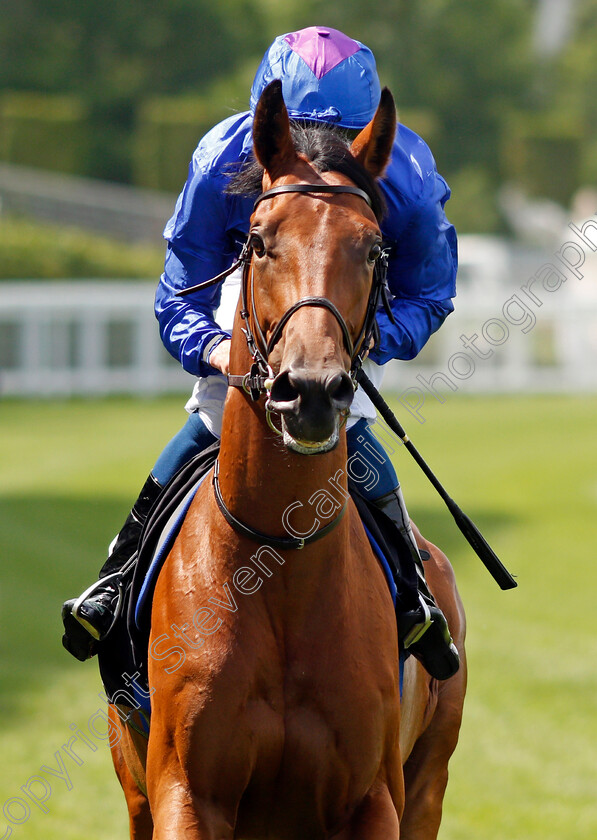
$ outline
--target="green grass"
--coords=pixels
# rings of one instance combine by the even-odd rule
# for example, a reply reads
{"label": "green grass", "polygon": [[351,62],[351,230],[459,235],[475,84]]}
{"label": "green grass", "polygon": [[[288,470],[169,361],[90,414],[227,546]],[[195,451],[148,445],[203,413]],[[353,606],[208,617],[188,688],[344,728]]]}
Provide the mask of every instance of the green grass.
{"label": "green grass", "polygon": [[515,840],[597,837],[597,725],[595,714],[597,643],[595,616],[597,517],[597,450],[594,439],[597,417],[596,398],[456,399],[430,409],[426,425],[407,430],[452,495],[477,524],[510,570],[518,576],[518,589],[502,593],[443,513],[406,452],[399,453],[399,467],[413,516],[428,536],[451,554],[467,609],[470,677],[461,741],[452,763],[442,836],[448,840],[508,838]]}
{"label": "green grass", "polygon": [[[444,405],[429,405],[424,426],[400,414],[414,442],[458,503],[474,520],[520,584],[516,590],[502,593],[461,537],[445,508],[407,453],[398,446],[395,459],[411,512],[425,534],[451,555],[467,610],[470,680],[460,744],[453,760],[440,837],[444,840],[593,840],[597,835],[597,714],[597,636],[595,625],[597,514],[597,397],[474,398],[450,397]],[[78,664],[61,650],[59,608],[63,598],[77,593],[92,577],[158,452],[184,420],[180,400],[0,404],[0,756],[0,806],[11,797],[24,797],[21,785],[42,792],[32,779],[43,765],[56,767],[55,754],[71,736],[71,724],[86,730],[90,717],[103,706],[95,663]],[[80,766],[65,758],[72,788],[54,776],[46,813],[32,804],[31,818],[13,829],[13,837],[31,840],[105,840],[128,836],[125,806],[105,746],[95,737],[96,752],[80,745]],[[0,814],[0,838],[8,823]]]}

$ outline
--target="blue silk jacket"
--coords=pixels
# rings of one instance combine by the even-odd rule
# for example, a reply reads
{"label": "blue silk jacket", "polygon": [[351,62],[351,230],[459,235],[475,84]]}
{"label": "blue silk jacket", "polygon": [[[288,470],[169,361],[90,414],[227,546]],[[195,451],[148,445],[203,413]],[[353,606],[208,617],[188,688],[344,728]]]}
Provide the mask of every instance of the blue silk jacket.
{"label": "blue silk jacket", "polygon": [[[253,200],[225,193],[231,165],[244,161],[251,152],[251,111],[230,117],[218,124],[200,142],[190,163],[188,179],[163,234],[168,244],[164,270],[156,294],[155,310],[163,343],[189,373],[202,377],[216,372],[206,361],[212,349],[229,335],[216,324],[213,317],[219,303],[221,288],[220,284],[182,298],[174,297],[177,291],[209,279],[226,269],[238,255],[248,233]],[[385,311],[380,310],[377,317],[381,338],[380,344],[370,354],[370,358],[381,365],[393,359],[413,359],[452,310],[457,266],[456,232],[444,214],[444,205],[450,195],[449,187],[437,171],[433,157],[425,142],[402,124],[398,129],[388,170],[380,184],[389,209],[381,227],[384,239],[391,248],[388,273],[388,282],[396,325],[391,323]]]}

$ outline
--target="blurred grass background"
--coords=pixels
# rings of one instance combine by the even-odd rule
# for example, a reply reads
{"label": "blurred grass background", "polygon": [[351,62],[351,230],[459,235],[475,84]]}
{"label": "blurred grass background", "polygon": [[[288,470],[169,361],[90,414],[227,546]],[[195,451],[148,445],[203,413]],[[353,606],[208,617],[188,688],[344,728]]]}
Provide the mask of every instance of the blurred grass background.
{"label": "blurred grass background", "polygon": [[[395,459],[410,511],[427,537],[443,547],[452,559],[468,614],[469,687],[460,744],[453,760],[440,837],[444,840],[563,840],[593,840],[597,835],[597,719],[595,714],[597,643],[594,602],[597,574],[593,558],[597,532],[597,397],[449,397],[445,403],[426,404],[424,426],[400,416],[413,440],[445,486],[477,524],[510,570],[518,576],[519,588],[503,594],[463,540],[437,496],[409,456],[397,445]],[[162,446],[183,422],[182,400],[113,400],[28,403],[4,401],[0,407],[0,710],[0,802],[24,795],[21,789],[43,764],[56,767],[55,753],[72,737],[71,724],[88,733],[87,722],[104,705],[95,661],[79,664],[61,649],[60,605],[64,598],[77,594],[93,579],[107,548]],[[13,826],[13,837],[31,840],[105,840],[128,836],[126,809],[106,748],[97,737],[95,753],[79,744],[80,767],[65,757],[72,787],[46,774],[53,787],[46,814],[34,806],[26,823]],[[0,837],[8,821],[0,816]]]}

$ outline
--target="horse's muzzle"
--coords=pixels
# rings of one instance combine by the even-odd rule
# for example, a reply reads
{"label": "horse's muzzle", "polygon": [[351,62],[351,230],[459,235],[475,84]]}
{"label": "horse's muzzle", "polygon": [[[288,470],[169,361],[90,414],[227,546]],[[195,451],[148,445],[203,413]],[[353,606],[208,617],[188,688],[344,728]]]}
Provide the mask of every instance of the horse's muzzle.
{"label": "horse's muzzle", "polygon": [[292,449],[303,454],[316,454],[331,450],[338,442],[340,419],[348,412],[354,396],[353,382],[345,370],[338,368],[315,373],[305,370],[290,369],[280,372],[274,381],[268,402],[268,409],[282,414],[284,438],[286,444]]}

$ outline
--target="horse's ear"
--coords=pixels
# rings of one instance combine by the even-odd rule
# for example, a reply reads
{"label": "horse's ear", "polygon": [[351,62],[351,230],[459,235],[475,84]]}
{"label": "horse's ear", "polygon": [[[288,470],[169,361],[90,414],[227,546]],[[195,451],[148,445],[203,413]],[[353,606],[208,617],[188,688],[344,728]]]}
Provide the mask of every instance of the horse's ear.
{"label": "horse's ear", "polygon": [[274,80],[263,90],[256,107],[253,124],[253,141],[255,156],[270,176],[294,162],[297,156],[291,136],[288,113],[282,96],[282,84],[280,80]]}
{"label": "horse's ear", "polygon": [[379,105],[373,119],[357,136],[351,146],[351,153],[373,177],[378,178],[383,174],[390,160],[396,131],[397,120],[395,103],[390,90],[386,86],[382,91]]}

